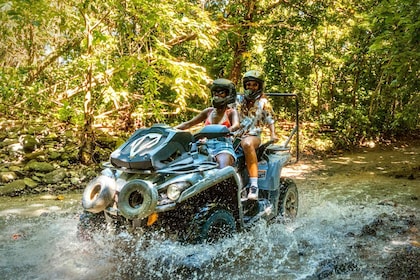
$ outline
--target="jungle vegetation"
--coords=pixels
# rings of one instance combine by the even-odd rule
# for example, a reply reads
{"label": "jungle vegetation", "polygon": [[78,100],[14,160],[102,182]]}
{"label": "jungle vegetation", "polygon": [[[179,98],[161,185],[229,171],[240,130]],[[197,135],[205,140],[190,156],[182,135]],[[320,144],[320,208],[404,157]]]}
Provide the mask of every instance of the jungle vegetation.
{"label": "jungle vegetation", "polygon": [[[127,132],[159,122],[174,124],[188,119],[199,110],[209,105],[209,91],[207,86],[211,80],[219,77],[230,78],[241,91],[241,75],[250,68],[262,70],[266,76],[266,91],[296,93],[299,97],[302,123],[312,123],[306,128],[319,132],[329,129],[332,140],[337,147],[357,145],[363,141],[397,137],[418,131],[420,124],[419,76],[420,72],[420,2],[413,0],[219,0],[47,0],[5,0],[0,5],[0,118],[76,127],[76,135],[80,138],[81,161],[89,162],[97,131],[106,127],[110,133]],[[291,104],[275,104],[287,108]]]}

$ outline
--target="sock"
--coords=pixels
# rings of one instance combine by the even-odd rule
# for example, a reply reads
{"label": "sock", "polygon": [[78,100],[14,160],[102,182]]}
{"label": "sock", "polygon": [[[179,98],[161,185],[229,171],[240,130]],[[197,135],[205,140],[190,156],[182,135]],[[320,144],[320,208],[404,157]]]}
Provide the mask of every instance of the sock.
{"label": "sock", "polygon": [[250,177],[250,184],[251,186],[255,186],[258,187],[258,177]]}

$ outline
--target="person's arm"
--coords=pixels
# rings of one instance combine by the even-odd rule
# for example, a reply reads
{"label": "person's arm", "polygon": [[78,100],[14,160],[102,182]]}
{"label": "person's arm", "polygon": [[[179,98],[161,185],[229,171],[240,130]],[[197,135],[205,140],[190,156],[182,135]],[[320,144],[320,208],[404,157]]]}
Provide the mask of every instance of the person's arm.
{"label": "person's arm", "polygon": [[208,108],[204,110],[190,120],[182,123],[174,127],[177,129],[184,130],[192,127],[204,121],[207,117],[209,108]]}
{"label": "person's arm", "polygon": [[229,118],[231,123],[231,127],[230,125],[229,129],[232,133],[240,128],[239,115],[236,109],[235,108],[231,108],[233,109],[230,111]]}
{"label": "person's arm", "polygon": [[270,131],[270,136],[271,140],[275,142],[279,139],[276,134],[275,129],[275,122],[272,116],[272,109],[267,99],[266,99],[264,103],[264,107],[263,108],[265,116],[265,121],[267,124]]}
{"label": "person's arm", "polygon": [[275,142],[278,141],[279,138],[277,136],[275,130],[275,126],[273,121],[269,126],[271,140]]}

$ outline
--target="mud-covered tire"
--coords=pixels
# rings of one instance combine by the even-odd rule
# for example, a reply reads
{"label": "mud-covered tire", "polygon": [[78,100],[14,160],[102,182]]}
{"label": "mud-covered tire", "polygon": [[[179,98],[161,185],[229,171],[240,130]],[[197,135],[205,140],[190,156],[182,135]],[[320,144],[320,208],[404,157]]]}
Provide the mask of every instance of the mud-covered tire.
{"label": "mud-covered tire", "polygon": [[112,203],[116,192],[116,183],[114,179],[104,175],[100,175],[88,183],[83,193],[82,200],[82,205],[86,211],[93,213],[98,213],[102,211]]}
{"label": "mud-covered tire", "polygon": [[158,194],[156,189],[149,185],[144,181],[136,179],[128,182],[122,189],[119,195],[118,203],[118,207],[124,217],[128,219],[141,219],[146,217],[153,213],[157,204]]}
{"label": "mud-covered tire", "polygon": [[291,179],[287,178],[282,178],[280,183],[284,186],[280,191],[279,201],[278,206],[278,211],[279,215],[284,219],[295,219],[297,216],[299,203],[298,192],[296,185]]}
{"label": "mud-covered tire", "polygon": [[231,236],[236,230],[236,224],[235,219],[230,211],[223,209],[211,209],[211,210],[197,214],[194,220],[193,220],[191,229],[194,231],[192,236],[195,237],[191,241],[194,243],[201,243],[205,242],[212,243],[216,242],[221,239]]}

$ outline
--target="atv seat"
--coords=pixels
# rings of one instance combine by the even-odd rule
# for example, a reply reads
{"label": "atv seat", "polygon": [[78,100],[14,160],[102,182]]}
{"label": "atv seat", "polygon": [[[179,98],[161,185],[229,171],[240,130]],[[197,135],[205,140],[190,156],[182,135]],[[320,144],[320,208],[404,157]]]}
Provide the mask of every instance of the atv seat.
{"label": "atv seat", "polygon": [[284,151],[290,151],[290,148],[288,147],[283,146],[279,145],[273,145],[274,141],[271,140],[267,142],[261,145],[260,145],[256,151],[258,161],[260,161],[261,160],[264,153],[271,154]]}

